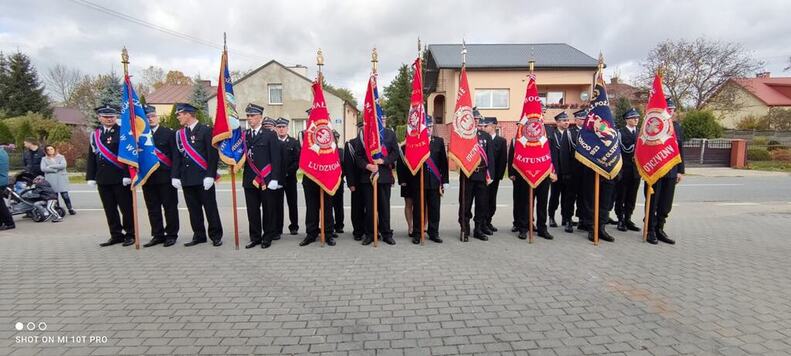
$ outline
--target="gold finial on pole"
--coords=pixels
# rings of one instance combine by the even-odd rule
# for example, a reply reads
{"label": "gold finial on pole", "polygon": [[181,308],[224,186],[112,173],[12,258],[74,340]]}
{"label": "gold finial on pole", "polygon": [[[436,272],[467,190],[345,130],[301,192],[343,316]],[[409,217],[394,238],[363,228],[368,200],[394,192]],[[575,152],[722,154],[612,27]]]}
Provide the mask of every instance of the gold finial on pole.
{"label": "gold finial on pole", "polygon": [[466,43],[463,39],[462,44],[462,52],[461,50],[462,58],[462,65],[465,65],[466,63],[467,50],[466,45]]}
{"label": "gold finial on pole", "polygon": [[418,37],[417,46],[419,56],[422,57],[422,49],[420,37]]}
{"label": "gold finial on pole", "polygon": [[324,59],[323,52],[320,47],[317,52],[316,63],[318,67],[318,72],[319,80],[323,79],[322,78],[322,68],[324,64]]}
{"label": "gold finial on pole", "polygon": [[378,53],[376,48],[374,47],[372,51],[371,57],[372,67],[373,72],[376,73],[378,68]]}
{"label": "gold finial on pole", "polygon": [[223,36],[223,51],[227,52],[227,35],[224,31]]}
{"label": "gold finial on pole", "polygon": [[529,61],[529,70],[531,74],[534,72],[535,62],[535,60],[531,58]]}
{"label": "gold finial on pole", "polygon": [[127,75],[128,73],[129,56],[126,47],[123,47],[121,56],[122,60],[121,64],[122,63],[123,64],[124,74]]}
{"label": "gold finial on pole", "polygon": [[604,62],[604,58],[602,53],[600,51],[598,59],[598,69],[600,72],[603,68],[605,63]]}

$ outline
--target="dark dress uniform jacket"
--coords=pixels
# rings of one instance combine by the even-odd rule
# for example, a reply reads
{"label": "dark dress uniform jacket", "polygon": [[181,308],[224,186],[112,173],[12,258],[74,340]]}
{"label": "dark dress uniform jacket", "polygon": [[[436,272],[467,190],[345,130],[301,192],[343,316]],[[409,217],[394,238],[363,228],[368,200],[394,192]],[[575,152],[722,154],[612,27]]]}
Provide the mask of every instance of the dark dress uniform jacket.
{"label": "dark dress uniform jacket", "polygon": [[678,174],[685,174],[685,167],[683,158],[684,154],[683,142],[684,140],[684,135],[682,126],[676,121],[673,121],[674,130],[675,132],[679,149],[679,153],[682,158],[682,161],[671,169],[668,173],[668,176],[672,178],[676,178]]}
{"label": "dark dress uniform jacket", "polygon": [[[494,159],[493,163],[495,168],[494,169],[494,173],[492,176],[493,180],[497,181],[502,180],[506,171],[507,166],[508,154],[508,144],[504,137],[499,136],[501,135],[496,135],[492,140],[494,154],[493,155]],[[492,163],[491,157],[489,162]]]}
{"label": "dark dress uniform jacket", "polygon": [[[260,127],[255,137],[252,137],[252,130],[248,130],[245,134],[248,153],[246,159],[255,165],[259,170],[263,170],[267,165],[271,165],[271,173],[263,179],[266,186],[271,180],[278,180],[278,184],[282,184],[282,162],[281,143],[274,132]],[[253,181],[257,174],[250,167],[246,161],[244,168],[243,177],[243,187],[248,188],[255,188]]]}
{"label": "dark dress uniform jacket", "polygon": [[573,175],[576,162],[576,160],[574,156],[576,152],[572,141],[575,136],[573,132],[570,128],[567,128],[563,134],[556,128],[550,131],[548,135],[551,147],[551,157],[556,173],[560,177]]}
{"label": "dark dress uniform jacket", "polygon": [[360,184],[360,180],[367,176],[366,170],[361,170],[355,163],[355,158],[357,151],[363,150],[362,142],[359,137],[353,139],[346,142],[344,150],[344,158],[342,161],[342,166],[343,174],[346,178],[347,187],[356,187]]}
{"label": "dark dress uniform jacket", "polygon": [[[393,172],[397,160],[399,156],[398,152],[399,148],[396,141],[395,133],[390,129],[385,129],[381,144],[386,148],[388,154],[383,159],[384,163],[379,166],[378,173],[379,171],[378,183],[383,184],[395,184],[395,179]],[[371,182],[370,177],[370,172],[365,168],[368,163],[367,155],[364,149],[356,151],[356,162],[358,167],[365,172],[359,177],[361,178],[360,182]]]}
{"label": "dark dress uniform jacket", "polygon": [[427,163],[424,165],[424,189],[438,189],[443,184],[449,183],[449,172],[447,154],[446,155],[444,140],[440,137],[432,136],[430,139],[430,158],[437,167],[442,178],[441,182],[437,180],[436,176],[428,170]]}
{"label": "dark dress uniform jacket", "polygon": [[[478,131],[476,136],[481,147],[486,154],[487,160],[482,157],[478,168],[473,171],[469,178],[472,181],[486,182],[486,171],[488,170],[493,180],[496,174],[495,169],[496,162],[494,162],[495,153],[494,150],[494,146],[491,135],[482,131]],[[486,164],[488,159],[488,165]]]}
{"label": "dark dress uniform jacket", "polygon": [[[285,140],[276,139],[281,144],[282,162],[282,180],[284,181],[296,178],[297,171],[299,167],[299,160],[301,148],[298,140],[288,135]],[[283,182],[279,181],[282,185]]]}
{"label": "dark dress uniform jacket", "polygon": [[[153,135],[153,139],[156,149],[171,160],[171,166],[173,163],[174,156],[178,151],[176,147],[175,133],[172,129],[159,125]],[[154,184],[171,184],[172,169],[160,161],[159,168],[154,173],[150,175],[145,185]]]}
{"label": "dark dress uniform jacket", "polygon": [[[106,160],[100,153],[96,152],[91,148],[88,154],[86,172],[86,180],[94,180],[98,184],[103,185],[122,184],[122,178],[130,178],[128,169],[123,164],[121,169],[114,164]],[[100,127],[101,132],[101,143],[117,156],[118,152],[120,137],[120,126],[114,125],[109,132],[105,132],[104,127]],[[93,132],[91,138],[93,141]]]}
{"label": "dark dress uniform jacket", "polygon": [[[193,161],[187,154],[183,147],[178,147],[179,151],[173,155],[173,161],[172,178],[181,180],[182,186],[186,187],[202,185],[205,177],[215,178],[217,174],[217,167],[219,159],[218,151],[211,145],[212,137],[212,129],[204,124],[197,123],[192,131],[187,127],[181,129],[186,131],[186,139],[193,149],[201,155],[207,162],[207,170],[204,170]],[[176,135],[179,134],[177,130]],[[181,143],[183,145],[188,143]],[[194,142],[192,141],[194,136]]]}

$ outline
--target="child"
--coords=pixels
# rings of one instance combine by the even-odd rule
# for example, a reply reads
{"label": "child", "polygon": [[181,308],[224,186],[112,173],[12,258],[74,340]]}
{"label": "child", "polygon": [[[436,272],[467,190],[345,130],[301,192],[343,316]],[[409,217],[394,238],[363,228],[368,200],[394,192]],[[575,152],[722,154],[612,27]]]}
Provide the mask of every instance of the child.
{"label": "child", "polygon": [[34,188],[33,193],[38,194],[41,200],[33,204],[38,208],[43,210],[45,206],[48,214],[46,219],[51,219],[53,223],[62,222],[62,218],[55,208],[58,202],[58,194],[53,189],[43,176],[38,176],[33,180]]}

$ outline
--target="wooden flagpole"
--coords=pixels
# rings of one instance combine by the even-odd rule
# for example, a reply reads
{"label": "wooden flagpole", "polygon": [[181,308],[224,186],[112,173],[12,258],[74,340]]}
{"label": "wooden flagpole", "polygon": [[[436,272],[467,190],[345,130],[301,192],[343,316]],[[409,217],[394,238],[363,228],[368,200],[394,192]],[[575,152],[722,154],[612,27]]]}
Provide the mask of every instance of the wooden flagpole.
{"label": "wooden flagpole", "polygon": [[600,213],[599,215],[600,193],[600,175],[597,171],[595,175],[594,194],[594,208],[592,213],[594,222],[593,227],[594,240],[593,242],[595,246],[599,246],[599,228],[600,220],[599,222]]}
{"label": "wooden flagpole", "polygon": [[[425,163],[423,163],[419,171],[420,177],[420,239],[421,245],[425,245],[425,206],[424,173],[424,169]],[[417,62],[421,68],[416,69],[422,73],[422,61],[421,42],[418,37],[418,56],[421,60]],[[428,130],[425,126],[425,119],[422,125],[424,125],[423,130]],[[421,97],[421,105],[423,99]],[[421,92],[422,94],[422,87]],[[413,224],[414,227],[414,221]]]}
{"label": "wooden flagpole", "polygon": [[[133,180],[130,184],[130,188],[132,192],[132,209],[134,233],[135,239],[134,243],[136,251],[140,249],[140,238],[138,218],[137,207],[138,209],[137,198],[137,191],[135,182]],[[128,105],[130,124],[133,131],[136,130],[135,119],[135,109],[131,91],[131,87],[127,86]],[[125,82],[128,77],[128,70],[129,58],[127,49],[124,47],[122,50],[122,60]],[[135,137],[135,147],[137,147],[138,141]],[[137,170],[139,173],[139,166]],[[129,177],[132,179],[135,177]]]}
{"label": "wooden flagpole", "polygon": [[650,207],[651,197],[653,193],[653,185],[648,185],[648,188],[645,201],[645,213],[644,217],[643,236],[643,241],[646,242],[647,240],[647,236],[649,227],[650,211]]}
{"label": "wooden flagpole", "polygon": [[[231,179],[232,203],[234,235],[235,250],[240,250],[240,244],[238,222],[238,212],[236,181],[236,172],[239,168],[235,165],[230,166]],[[227,66],[227,41],[226,32],[223,35],[224,44],[223,49],[224,54],[223,57],[225,61],[224,66],[221,70],[224,71]],[[224,83],[218,83],[218,85],[224,85]]]}
{"label": "wooden flagpole", "polygon": [[[371,180],[373,192],[373,235],[374,233],[373,247],[378,247],[378,181],[379,175],[378,171],[371,176]],[[378,61],[378,54],[376,48],[373,48],[371,58],[372,67],[372,71],[376,76]],[[375,107],[373,108],[374,114],[378,120],[378,113]],[[374,106],[377,104],[374,102]],[[381,140],[380,145],[381,147]]]}
{"label": "wooden flagpole", "polygon": [[534,196],[534,190],[532,186],[530,186],[529,189],[529,194],[528,225],[529,223],[528,232],[528,238],[529,243],[533,243],[534,241],[533,228],[533,211],[534,202],[533,204]]}
{"label": "wooden flagpole", "polygon": [[[460,241],[467,242],[468,240],[466,236],[469,232],[466,228],[468,223],[466,219],[466,200],[464,178],[463,180],[464,171],[460,165],[459,169],[460,191],[461,196],[460,217]],[[464,70],[466,63],[466,59],[467,51],[465,42],[463,39],[462,46],[462,70]]]}
{"label": "wooden flagpole", "polygon": [[[325,235],[324,202],[324,193],[323,188],[319,187],[320,201],[319,217],[320,227],[320,246],[324,248],[325,240]],[[322,50],[318,48],[317,55],[318,79],[319,85],[322,85],[323,79],[322,67],[324,64],[324,59]],[[282,209],[282,205],[280,208]],[[302,178],[305,179],[305,177]]]}

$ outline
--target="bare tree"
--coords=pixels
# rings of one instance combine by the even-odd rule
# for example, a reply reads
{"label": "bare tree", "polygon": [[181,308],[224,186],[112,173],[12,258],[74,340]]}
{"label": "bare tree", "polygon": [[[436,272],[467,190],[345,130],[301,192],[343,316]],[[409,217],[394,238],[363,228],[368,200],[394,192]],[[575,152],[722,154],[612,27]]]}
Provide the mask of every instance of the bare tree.
{"label": "bare tree", "polygon": [[675,98],[677,104],[684,104],[700,109],[712,95],[716,92],[731,78],[745,77],[754,73],[763,68],[764,63],[752,57],[740,43],[715,41],[704,38],[699,38],[692,41],[682,39],[677,41],[669,40],[660,43],[650,51],[647,58],[642,64],[643,71],[640,79],[646,83],[650,83],[656,70],[661,67],[664,74],[664,83],[668,93]]}
{"label": "bare tree", "polygon": [[56,98],[60,102],[67,103],[73,92],[83,77],[79,69],[70,68],[64,65],[57,64],[45,73],[44,78],[46,85],[49,90]]}
{"label": "bare tree", "polygon": [[140,95],[146,95],[154,90],[159,88],[164,83],[165,79],[165,73],[162,68],[153,66],[149,66],[148,68],[144,69],[140,72],[140,79],[138,82],[138,90]]}

